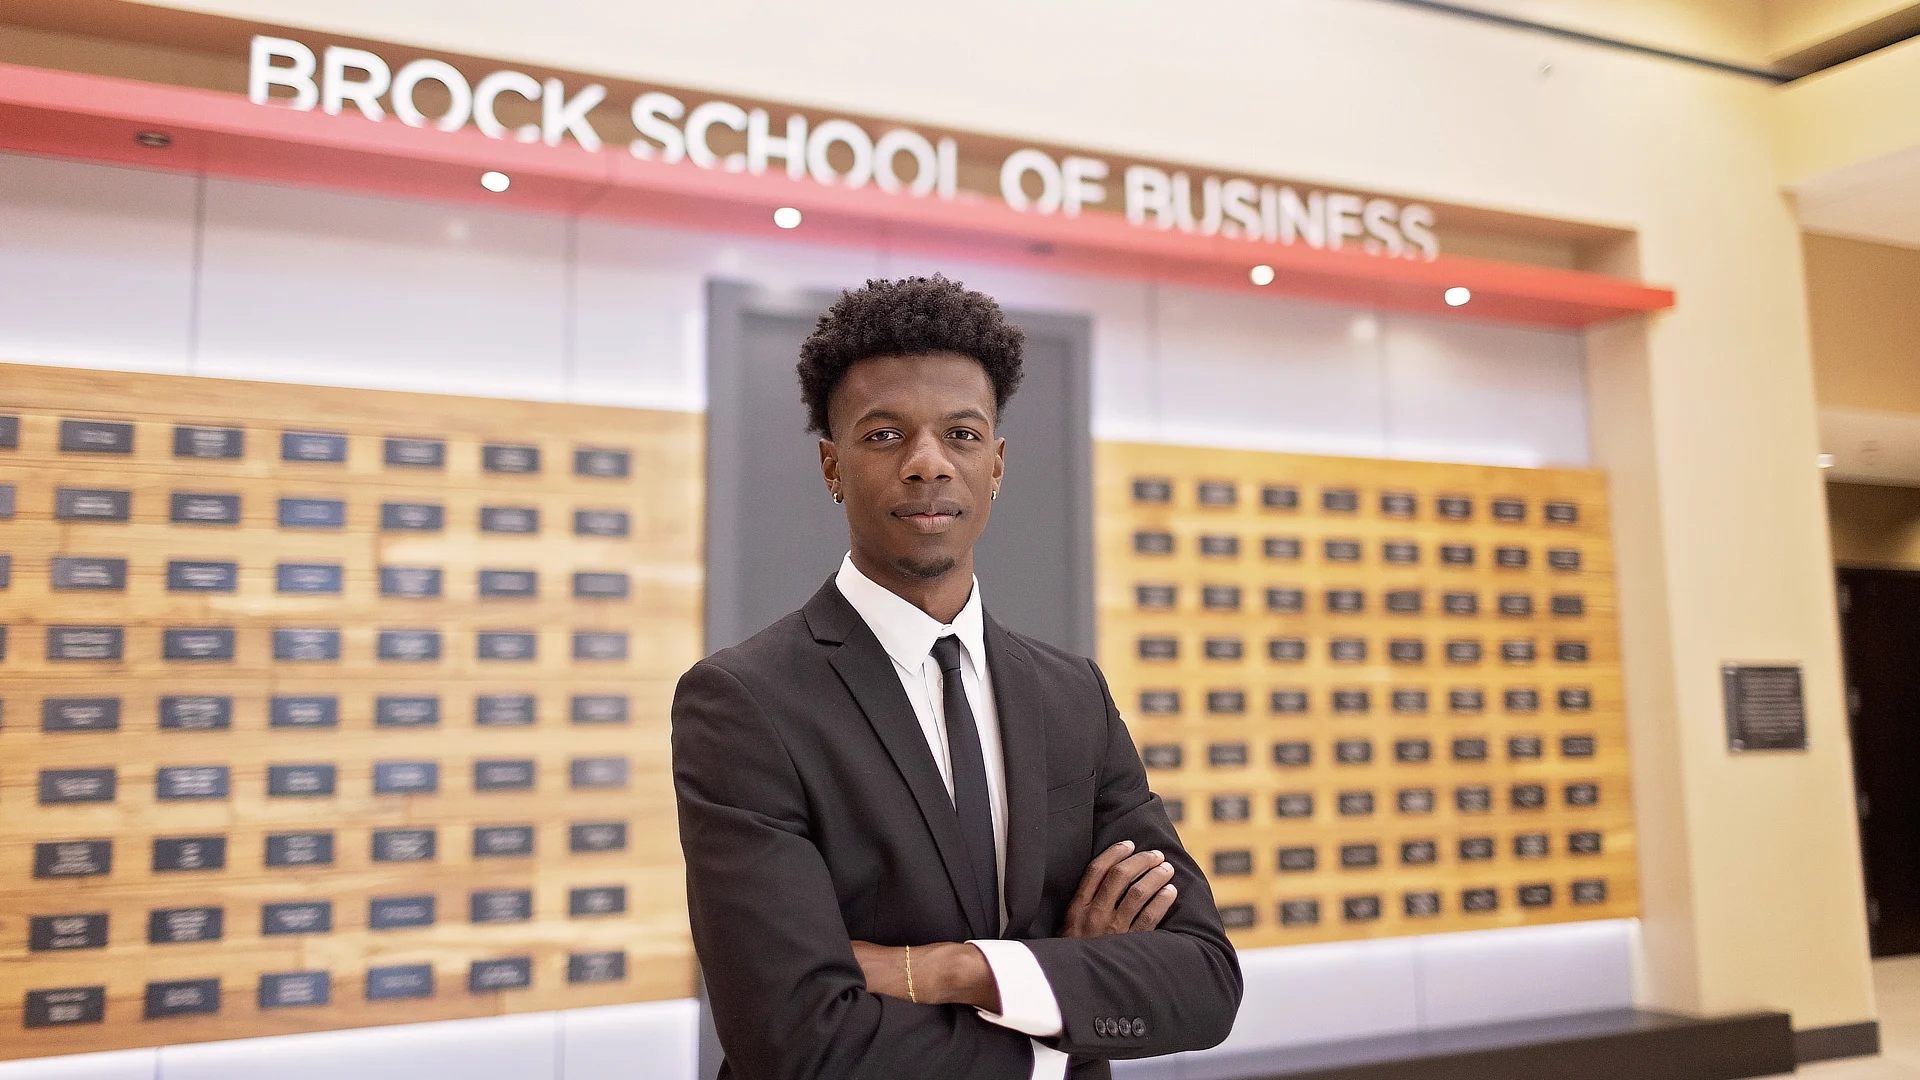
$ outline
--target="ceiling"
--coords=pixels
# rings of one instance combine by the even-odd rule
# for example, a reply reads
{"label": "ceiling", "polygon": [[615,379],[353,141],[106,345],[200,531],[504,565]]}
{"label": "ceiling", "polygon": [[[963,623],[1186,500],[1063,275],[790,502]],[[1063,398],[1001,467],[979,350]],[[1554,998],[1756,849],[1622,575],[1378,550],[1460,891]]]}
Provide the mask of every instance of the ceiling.
{"label": "ceiling", "polygon": [[1798,185],[1795,192],[1800,223],[1809,231],[1911,247],[1920,248],[1920,145],[1873,160],[1835,170]]}

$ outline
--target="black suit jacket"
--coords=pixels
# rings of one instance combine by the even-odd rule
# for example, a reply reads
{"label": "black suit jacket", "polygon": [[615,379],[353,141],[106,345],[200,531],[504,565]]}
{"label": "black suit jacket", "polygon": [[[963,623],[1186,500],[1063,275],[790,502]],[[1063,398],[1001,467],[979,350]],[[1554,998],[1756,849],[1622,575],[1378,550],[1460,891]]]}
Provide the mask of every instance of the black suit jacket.
{"label": "black suit jacket", "polygon": [[[1075,1080],[1110,1076],[1106,1059],[1150,1056],[1217,1045],[1231,1028],[1242,990],[1240,971],[1202,873],[1179,843],[1096,665],[986,621],[985,643],[1003,739],[1008,810],[1004,936],[961,901],[969,872],[957,816],[892,662],[863,620],[830,581],[806,605],[741,645],[714,654],[682,676],[673,705],[673,757],[693,937],[726,1061],[722,1077],[1022,1080],[1032,1067],[1028,1037],[982,1020],[972,1007],[918,1005],[868,992],[849,939],[894,946],[1001,936],[1027,941],[1056,994],[1065,1027],[1056,1045],[1075,1057]],[[1086,939],[1054,938],[1084,869],[1097,852],[1125,838],[1164,852],[1174,865],[1177,902],[1156,931]]]}

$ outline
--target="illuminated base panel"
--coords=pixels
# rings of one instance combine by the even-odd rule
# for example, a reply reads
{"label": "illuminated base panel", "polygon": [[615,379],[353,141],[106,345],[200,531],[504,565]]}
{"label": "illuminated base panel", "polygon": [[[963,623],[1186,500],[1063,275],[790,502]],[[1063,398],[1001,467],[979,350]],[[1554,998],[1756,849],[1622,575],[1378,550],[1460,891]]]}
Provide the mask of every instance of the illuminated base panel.
{"label": "illuminated base panel", "polygon": [[1188,847],[1207,870],[1235,942],[1251,947],[1632,916],[1638,905],[1605,475],[1587,470],[1497,468],[1104,442],[1095,448],[1100,660],[1149,770]]}
{"label": "illuminated base panel", "polygon": [[0,967],[0,1059],[688,996],[694,986],[668,764],[667,707],[674,678],[699,656],[701,419],[686,414],[0,365]]}

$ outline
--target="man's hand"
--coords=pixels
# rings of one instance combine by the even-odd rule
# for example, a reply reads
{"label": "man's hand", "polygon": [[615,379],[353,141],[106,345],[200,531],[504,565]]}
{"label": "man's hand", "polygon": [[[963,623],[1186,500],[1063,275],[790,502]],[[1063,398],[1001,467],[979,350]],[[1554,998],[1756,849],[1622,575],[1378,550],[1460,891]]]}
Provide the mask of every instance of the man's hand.
{"label": "man's hand", "polygon": [[926,1004],[967,1004],[994,1014],[1000,1010],[999,988],[983,953],[971,944],[950,942],[913,946],[911,952],[912,974],[911,995],[907,975],[907,949],[854,940],[851,945],[870,992]]}
{"label": "man's hand", "polygon": [[1133,841],[1122,841],[1106,849],[1089,864],[1067,910],[1061,932],[1063,938],[1085,938],[1153,930],[1172,907],[1178,892],[1171,883],[1173,867],[1157,849],[1135,853]]}

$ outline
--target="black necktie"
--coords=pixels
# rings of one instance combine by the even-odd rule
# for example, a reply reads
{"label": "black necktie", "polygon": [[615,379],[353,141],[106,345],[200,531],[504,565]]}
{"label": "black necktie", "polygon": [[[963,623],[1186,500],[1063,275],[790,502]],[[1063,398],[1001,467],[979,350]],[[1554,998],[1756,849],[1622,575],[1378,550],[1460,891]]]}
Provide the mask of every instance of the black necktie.
{"label": "black necktie", "polygon": [[961,674],[963,648],[956,636],[949,635],[936,640],[931,652],[943,673],[943,699],[955,806],[970,863],[973,869],[988,935],[996,937],[999,931],[999,909],[995,834],[983,753],[975,718],[966,695]]}

